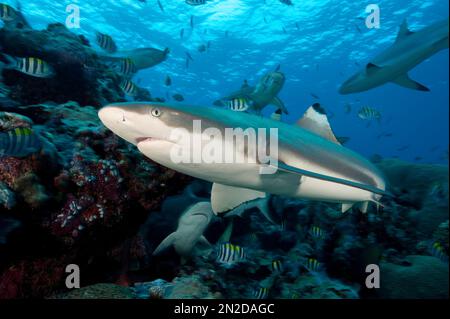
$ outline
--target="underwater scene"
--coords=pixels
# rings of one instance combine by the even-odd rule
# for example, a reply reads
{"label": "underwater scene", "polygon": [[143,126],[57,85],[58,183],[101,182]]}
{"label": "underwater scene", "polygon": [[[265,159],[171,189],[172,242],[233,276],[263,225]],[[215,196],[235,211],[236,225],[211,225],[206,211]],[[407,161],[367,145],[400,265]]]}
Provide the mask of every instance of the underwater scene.
{"label": "underwater scene", "polygon": [[449,295],[449,178],[448,165],[449,127],[449,5],[447,0],[385,0],[381,1],[313,0],[0,0],[0,299],[447,299]]}

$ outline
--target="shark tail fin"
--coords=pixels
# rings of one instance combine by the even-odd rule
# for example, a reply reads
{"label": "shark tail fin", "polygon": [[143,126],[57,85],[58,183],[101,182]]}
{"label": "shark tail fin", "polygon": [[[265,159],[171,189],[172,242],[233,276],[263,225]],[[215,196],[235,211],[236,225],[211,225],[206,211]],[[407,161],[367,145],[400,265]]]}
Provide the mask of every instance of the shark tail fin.
{"label": "shark tail fin", "polygon": [[152,255],[154,256],[159,254],[171,246],[172,246],[176,238],[176,232],[173,232],[164,239],[154,251]]}
{"label": "shark tail fin", "polygon": [[231,236],[233,231],[234,223],[234,217],[231,217],[225,230],[217,242],[222,243],[230,242]]}

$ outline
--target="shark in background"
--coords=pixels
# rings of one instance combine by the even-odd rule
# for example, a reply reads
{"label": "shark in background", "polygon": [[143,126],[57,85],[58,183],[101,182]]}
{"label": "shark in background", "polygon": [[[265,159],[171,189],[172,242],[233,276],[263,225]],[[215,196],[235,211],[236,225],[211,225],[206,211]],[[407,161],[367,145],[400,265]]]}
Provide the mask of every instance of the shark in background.
{"label": "shark in background", "polygon": [[[104,125],[120,137],[137,146],[140,152],[159,164],[179,172],[213,183],[211,194],[211,205],[215,214],[230,212],[241,205],[267,198],[267,194],[283,195],[289,197],[340,203],[344,212],[356,204],[363,212],[367,211],[369,201],[379,205],[381,197],[388,194],[384,177],[371,162],[339,144],[332,131],[327,118],[322,109],[316,105],[310,107],[296,126],[250,114],[222,109],[176,104],[150,103],[124,103],[105,106],[99,112],[99,116]],[[199,163],[176,163],[172,160],[171,153],[174,145],[183,146],[193,140],[194,128],[194,120],[201,120],[203,128],[214,128],[222,132],[222,139],[226,139],[224,132],[226,128],[239,128],[243,129],[274,128],[278,129],[278,152],[274,174],[260,174],[261,167],[268,167],[257,159],[243,163],[207,163],[203,161]],[[257,153],[258,145],[248,145],[244,147],[233,146],[233,155],[250,156]],[[191,139],[182,141],[173,137],[173,130],[181,128],[189,133]],[[260,205],[259,209],[266,215],[269,207]],[[214,143],[222,145],[228,141],[214,139]],[[208,143],[204,140],[200,139],[200,143]],[[194,148],[187,146],[193,153]]]}
{"label": "shark in background", "polygon": [[166,237],[154,251],[152,255],[157,255],[172,246],[173,246],[178,255],[180,255],[183,262],[194,253],[195,248],[202,246],[208,248],[211,246],[207,239],[202,235],[210,223],[214,215],[212,211],[211,204],[208,202],[199,202],[189,207],[189,208],[183,213],[178,222],[177,230]]}
{"label": "shark in background", "polygon": [[251,107],[252,111],[259,114],[267,105],[271,104],[276,106],[282,113],[289,114],[284,104],[278,96],[284,85],[285,81],[285,77],[283,73],[278,71],[274,71],[266,74],[261,78],[255,87],[250,85],[246,82],[242,85],[241,89],[215,102],[214,105],[226,105],[226,102],[232,100],[241,98],[246,99],[252,102]]}
{"label": "shark in background", "polygon": [[449,48],[449,18],[445,20],[434,24],[416,32],[411,32],[405,19],[402,24],[394,44],[374,58],[368,63],[364,69],[354,75],[342,84],[339,90],[340,94],[351,94],[366,91],[385,84],[391,82],[410,89],[422,91],[430,91],[426,86],[410,78],[408,72],[422,62],[442,50]]}

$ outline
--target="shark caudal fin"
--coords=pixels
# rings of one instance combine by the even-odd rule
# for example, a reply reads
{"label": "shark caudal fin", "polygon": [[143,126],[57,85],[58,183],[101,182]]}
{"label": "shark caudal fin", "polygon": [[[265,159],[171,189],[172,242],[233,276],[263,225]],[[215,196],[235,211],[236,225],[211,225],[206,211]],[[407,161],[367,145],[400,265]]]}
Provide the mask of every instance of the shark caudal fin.
{"label": "shark caudal fin", "polygon": [[282,100],[278,97],[274,97],[270,103],[274,105],[285,114],[289,114],[289,113]]}
{"label": "shark caudal fin", "polygon": [[173,232],[164,239],[154,251],[152,255],[154,256],[159,254],[170,247],[171,246],[172,246],[176,239],[176,232]]}
{"label": "shark caudal fin", "polygon": [[266,193],[245,188],[236,187],[215,183],[214,182],[211,193],[211,206],[215,215],[227,213],[226,217],[237,216],[241,216],[245,210],[252,208],[257,208],[271,223],[276,224],[276,222],[271,218],[268,204],[269,198]]}

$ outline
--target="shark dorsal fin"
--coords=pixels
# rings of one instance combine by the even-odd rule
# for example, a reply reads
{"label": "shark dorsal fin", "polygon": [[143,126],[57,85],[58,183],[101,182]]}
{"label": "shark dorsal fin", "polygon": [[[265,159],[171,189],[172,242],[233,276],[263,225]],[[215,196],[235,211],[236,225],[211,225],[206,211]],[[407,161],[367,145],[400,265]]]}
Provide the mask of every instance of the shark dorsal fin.
{"label": "shark dorsal fin", "polygon": [[332,130],[327,117],[325,109],[318,103],[316,103],[309,107],[301,119],[295,124],[309,131],[326,139],[339,145],[341,145],[335,136]]}
{"label": "shark dorsal fin", "polygon": [[366,72],[369,76],[370,75],[377,71],[381,69],[381,67],[376,65],[373,63],[368,63],[366,66]]}
{"label": "shark dorsal fin", "polygon": [[413,32],[409,30],[409,27],[406,19],[405,19],[400,26],[400,29],[397,36],[396,41],[397,42],[398,42],[408,36],[413,33]]}

